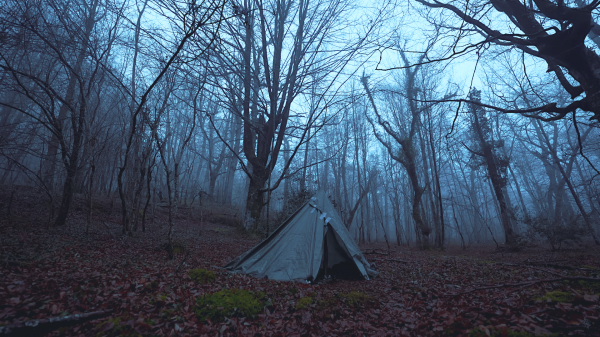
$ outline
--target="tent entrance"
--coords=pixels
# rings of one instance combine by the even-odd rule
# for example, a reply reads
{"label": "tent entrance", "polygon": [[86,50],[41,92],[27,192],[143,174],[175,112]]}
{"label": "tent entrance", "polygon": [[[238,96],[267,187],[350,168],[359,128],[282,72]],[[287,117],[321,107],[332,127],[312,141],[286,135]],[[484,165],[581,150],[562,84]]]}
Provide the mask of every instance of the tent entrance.
{"label": "tent entrance", "polygon": [[332,227],[328,223],[327,229],[323,243],[323,256],[320,269],[318,274],[316,280],[320,280],[326,276],[330,276],[333,278],[353,280],[359,280],[364,278],[352,258],[348,253],[346,248],[343,244],[343,242]]}

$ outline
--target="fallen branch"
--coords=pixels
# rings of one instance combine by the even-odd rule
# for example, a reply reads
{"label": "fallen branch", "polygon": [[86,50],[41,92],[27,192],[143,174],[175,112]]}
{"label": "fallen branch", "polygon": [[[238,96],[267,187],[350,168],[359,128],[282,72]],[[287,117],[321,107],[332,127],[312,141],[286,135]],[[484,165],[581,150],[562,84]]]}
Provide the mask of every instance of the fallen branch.
{"label": "fallen branch", "polygon": [[584,268],[568,266],[564,265],[548,264],[542,264],[542,262],[535,262],[517,263],[519,264],[500,262],[493,262],[496,264],[518,267],[541,267],[557,269],[576,270],[590,271],[594,271],[594,269],[588,268]]}
{"label": "fallen branch", "polygon": [[186,259],[190,254],[190,252],[188,251],[177,268],[176,269],[175,273],[176,275],[179,271],[181,267],[184,263]]}
{"label": "fallen branch", "polygon": [[560,259],[556,260],[551,260],[543,261],[545,260],[531,261],[527,261],[528,264],[545,264],[553,262],[569,262],[569,260],[563,259]]}
{"label": "fallen branch", "polygon": [[24,321],[15,323],[0,327],[0,334],[19,336],[33,336],[42,335],[61,327],[78,324],[83,320],[93,319],[107,315],[114,311],[110,309],[108,310],[104,310],[86,313],[70,315],[62,317],[54,317],[46,319]]}
{"label": "fallen branch", "polygon": [[542,283],[548,283],[562,281],[566,280],[577,281],[581,280],[588,281],[600,282],[600,278],[585,277],[579,276],[563,276],[555,278],[547,279],[542,279],[510,284],[504,284],[488,286],[471,289],[463,292],[452,294],[445,294],[445,296],[455,296],[476,291],[482,290],[502,288],[515,287],[526,287]]}
{"label": "fallen branch", "polygon": [[387,259],[387,261],[402,263],[409,263],[409,261],[400,260],[394,259]]}
{"label": "fallen branch", "polygon": [[375,250],[370,250],[372,251],[366,251],[362,253],[365,255],[373,254],[384,255],[390,255],[390,252],[384,252],[386,253],[379,252]]}

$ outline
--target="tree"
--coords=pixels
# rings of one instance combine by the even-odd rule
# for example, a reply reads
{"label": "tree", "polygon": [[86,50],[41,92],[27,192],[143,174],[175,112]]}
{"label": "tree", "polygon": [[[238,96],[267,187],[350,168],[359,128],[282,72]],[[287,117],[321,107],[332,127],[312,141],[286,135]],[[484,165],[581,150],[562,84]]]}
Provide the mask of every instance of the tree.
{"label": "tree", "polygon": [[[405,87],[408,104],[408,123],[396,130],[392,126],[380,113],[377,108],[374,100],[368,85],[368,78],[363,75],[361,80],[374,111],[377,123],[384,131],[388,135],[399,145],[399,150],[376,130],[375,123],[371,118],[367,119],[372,126],[374,134],[380,142],[387,150],[390,156],[395,160],[402,164],[406,171],[410,181],[413,195],[412,202],[412,210],[411,214],[414,221],[422,236],[422,248],[429,249],[430,245],[429,240],[429,236],[432,230],[430,225],[424,219],[421,203],[423,194],[425,190],[418,173],[417,161],[416,136],[420,122],[420,114],[421,110],[417,105],[417,97],[416,76],[422,66],[418,65],[412,69],[405,67]],[[408,61],[403,52],[400,53],[406,65]],[[419,60],[420,63],[424,58],[424,53]]]}
{"label": "tree", "polygon": [[[416,0],[429,8],[442,9],[452,12],[459,18],[458,22],[449,20],[443,22],[435,21],[442,27],[449,27],[449,33],[453,34],[454,43],[443,58],[455,57],[475,49],[479,51],[485,46],[492,44],[508,49],[513,48],[519,50],[523,53],[542,60],[546,63],[548,71],[553,72],[563,88],[571,96],[571,101],[563,106],[557,101],[534,107],[519,107],[512,109],[490,106],[498,111],[510,113],[522,113],[527,116],[548,121],[561,119],[571,112],[574,116],[578,109],[591,112],[591,120],[600,121],[600,71],[600,57],[595,50],[586,44],[586,37],[590,37],[596,44],[599,28],[594,21],[594,11],[600,4],[600,0],[594,0],[587,4],[582,1],[542,0],[522,1],[516,0],[494,0],[481,4],[467,0],[451,2]],[[475,32],[484,39],[474,42],[475,37],[469,32]],[[508,19],[498,21],[502,17]]]}
{"label": "tree", "polygon": [[[172,0],[165,0],[160,2],[163,10],[171,12],[164,17],[171,20],[171,25],[175,30],[173,40],[169,41],[165,38],[167,49],[157,51],[159,58],[157,73],[138,100],[134,100],[136,93],[132,94],[132,99],[128,129],[126,137],[125,147],[117,177],[119,195],[121,200],[122,234],[129,232],[129,222],[127,200],[125,193],[123,176],[126,171],[136,136],[140,131],[138,125],[138,118],[145,109],[147,103],[154,89],[171,69],[179,65],[193,62],[199,59],[213,43],[217,37],[221,23],[224,19],[224,10],[225,2],[221,0],[194,0],[184,3]],[[135,34],[134,56],[138,54],[139,26],[145,5],[139,13]],[[135,86],[135,74],[137,70],[134,65],[132,72],[132,86]],[[163,52],[167,56],[163,58],[159,57]],[[194,47],[188,48],[188,44]]]}
{"label": "tree", "polygon": [[[500,149],[504,147],[504,141],[500,139],[493,139],[490,120],[487,117],[484,109],[475,103],[469,105],[470,125],[470,129],[473,141],[473,148],[466,147],[472,155],[470,164],[473,168],[484,166],[487,172],[487,176],[492,183],[494,194],[499,205],[501,221],[502,226],[504,230],[506,244],[512,246],[516,246],[516,235],[512,226],[512,211],[508,206],[507,197],[504,191],[507,184],[507,172],[509,164],[509,160]],[[470,101],[477,102],[481,102],[481,92],[473,88],[470,94]]]}
{"label": "tree", "polygon": [[[326,112],[335,96],[329,92],[337,89],[336,80],[347,80],[343,71],[352,58],[356,56],[367,40],[368,33],[354,41],[347,42],[347,37],[338,35],[345,28],[342,19],[350,10],[347,0],[316,0],[252,1],[248,0],[233,7],[241,19],[238,29],[243,29],[243,33],[232,32],[231,41],[224,39],[220,56],[234,54],[234,60],[239,56],[242,68],[234,62],[223,60],[224,70],[237,73],[243,90],[239,93],[225,93],[242,104],[240,114],[243,126],[242,143],[243,158],[238,156],[241,166],[250,180],[246,202],[246,212],[250,221],[256,223],[260,218],[265,205],[267,193],[275,189],[289,172],[290,165],[301,146],[308,138],[308,130],[312,128],[311,137],[316,133],[315,121]],[[319,93],[310,111],[294,110],[293,102],[302,95],[308,95],[313,82],[318,84]],[[279,177],[272,179],[285,139],[291,136],[295,137],[295,143]],[[368,25],[367,30],[380,23],[378,18]],[[235,112],[238,106],[232,102],[229,107]],[[230,81],[229,86],[238,81]]]}
{"label": "tree", "polygon": [[[3,31],[12,33],[3,35],[6,44],[0,52],[0,68],[7,74],[13,91],[17,91],[22,97],[27,99],[28,104],[19,106],[7,101],[0,102],[4,106],[19,111],[43,125],[49,133],[48,147],[43,162],[42,182],[50,188],[53,184],[55,168],[55,158],[59,153],[65,172],[61,203],[54,225],[59,226],[65,224],[74,190],[75,178],[81,165],[80,158],[85,139],[85,130],[87,117],[90,107],[91,96],[104,75],[102,65],[110,55],[117,27],[118,19],[108,26],[104,36],[100,35],[95,28],[99,21],[110,16],[106,7],[98,0],[85,1],[69,6],[59,0],[47,1],[38,0],[9,2],[5,8],[2,19]],[[103,38],[104,44],[98,43]]]}

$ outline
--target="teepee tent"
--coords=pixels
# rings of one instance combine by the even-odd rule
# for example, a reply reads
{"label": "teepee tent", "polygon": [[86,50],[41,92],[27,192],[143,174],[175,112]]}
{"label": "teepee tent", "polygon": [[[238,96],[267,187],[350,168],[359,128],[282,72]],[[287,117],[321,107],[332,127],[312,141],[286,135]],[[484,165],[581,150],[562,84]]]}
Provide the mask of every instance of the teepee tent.
{"label": "teepee tent", "polygon": [[374,276],[378,273],[373,270],[348,232],[325,192],[319,192],[284,222],[265,240],[255,247],[228,263],[224,268],[231,271],[245,273],[256,277],[276,280],[313,281],[321,278],[326,275],[339,275],[345,277],[367,279]]}

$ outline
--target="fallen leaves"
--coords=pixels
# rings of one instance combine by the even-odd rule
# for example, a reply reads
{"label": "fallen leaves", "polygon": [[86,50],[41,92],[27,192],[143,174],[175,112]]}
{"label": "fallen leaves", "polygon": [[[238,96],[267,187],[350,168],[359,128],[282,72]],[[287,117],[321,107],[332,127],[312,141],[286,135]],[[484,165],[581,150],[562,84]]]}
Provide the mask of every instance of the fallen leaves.
{"label": "fallen leaves", "polygon": [[[399,246],[389,254],[369,254],[368,259],[379,267],[381,276],[369,281],[350,281],[338,280],[314,285],[257,279],[241,274],[230,274],[217,268],[256,244],[258,240],[245,237],[233,230],[226,231],[211,224],[200,224],[183,219],[176,226],[178,238],[185,245],[186,253],[176,254],[174,260],[169,260],[165,251],[160,249],[166,235],[166,226],[148,225],[148,233],[135,233],[135,237],[122,237],[106,234],[106,228],[117,234],[119,225],[108,223],[98,231],[85,238],[79,227],[46,230],[37,227],[13,226],[0,222],[3,242],[13,242],[8,245],[0,245],[0,258],[8,257],[19,264],[4,263],[0,268],[0,326],[24,326],[53,318],[76,317],[96,312],[111,312],[102,318],[92,317],[85,321],[73,321],[61,330],[61,335],[115,335],[128,333],[187,336],[204,335],[288,335],[292,336],[353,335],[404,335],[409,336],[466,335],[476,330],[484,335],[502,331],[520,331],[534,334],[557,333],[564,335],[600,335],[599,304],[600,283],[596,284],[599,251],[595,248],[577,252],[565,252],[549,261],[544,252],[515,253],[498,256],[485,249],[467,251],[425,252]],[[270,304],[254,319],[247,317],[228,317],[223,322],[199,321],[194,313],[197,297],[232,288],[264,293]],[[190,271],[199,268],[215,273],[208,283],[198,282],[190,277]],[[560,291],[570,294],[568,303],[543,298],[547,293]],[[299,299],[312,298],[306,306],[297,306]],[[380,250],[370,247],[372,253]]]}

